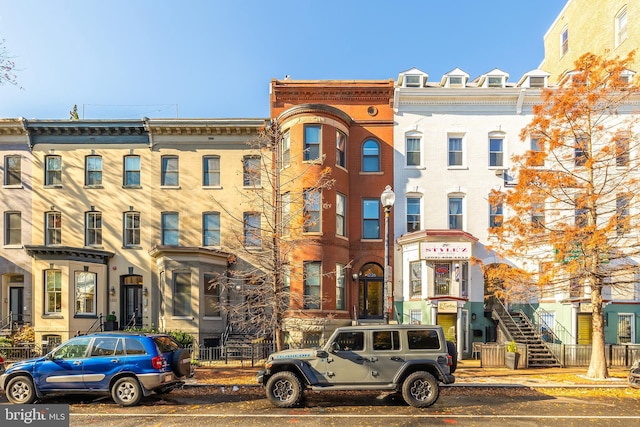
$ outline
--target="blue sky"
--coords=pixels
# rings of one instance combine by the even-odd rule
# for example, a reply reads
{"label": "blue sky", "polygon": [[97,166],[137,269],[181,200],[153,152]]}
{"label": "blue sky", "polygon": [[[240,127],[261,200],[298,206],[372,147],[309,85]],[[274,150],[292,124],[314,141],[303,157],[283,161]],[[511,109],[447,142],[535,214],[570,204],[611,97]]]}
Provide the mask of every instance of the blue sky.
{"label": "blue sky", "polygon": [[410,2],[388,0],[236,0],[232,1],[210,0],[0,0],[0,35],[17,65],[20,88],[6,85],[0,86],[0,117],[19,117],[43,119],[68,119],[73,105],[77,104],[81,118],[254,118],[267,117],[269,113],[269,82],[289,74],[292,79],[396,79],[399,72],[416,67],[428,73],[432,81],[438,81],[443,74],[458,66],[473,78],[496,67],[510,74],[509,81],[516,81],[526,72],[538,67],[543,57],[543,37],[567,0],[495,0],[488,2],[473,0],[421,0]]}

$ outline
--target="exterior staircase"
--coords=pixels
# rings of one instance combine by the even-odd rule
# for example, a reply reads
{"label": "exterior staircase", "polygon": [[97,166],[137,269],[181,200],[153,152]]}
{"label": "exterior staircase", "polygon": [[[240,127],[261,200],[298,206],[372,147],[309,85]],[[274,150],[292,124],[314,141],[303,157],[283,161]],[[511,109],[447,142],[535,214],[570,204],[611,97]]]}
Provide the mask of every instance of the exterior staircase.
{"label": "exterior staircase", "polygon": [[525,344],[527,347],[527,362],[529,368],[535,368],[562,367],[561,363],[548,347],[536,328],[525,314],[521,311],[507,311],[505,307],[501,304],[494,305],[493,316],[498,319],[503,328],[503,332],[518,344]]}

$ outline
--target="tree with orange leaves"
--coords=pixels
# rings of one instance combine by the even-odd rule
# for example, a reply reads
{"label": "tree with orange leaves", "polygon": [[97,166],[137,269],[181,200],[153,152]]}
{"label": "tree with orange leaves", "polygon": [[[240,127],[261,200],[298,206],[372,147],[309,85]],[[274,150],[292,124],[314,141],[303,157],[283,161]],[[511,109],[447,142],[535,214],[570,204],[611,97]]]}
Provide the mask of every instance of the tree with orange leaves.
{"label": "tree with orange leaves", "polygon": [[540,104],[535,106],[533,121],[521,131],[521,139],[531,144],[531,149],[520,155],[514,156],[512,172],[517,180],[515,186],[505,191],[494,191],[491,196],[492,206],[503,208],[504,218],[490,231],[494,238],[493,249],[506,259],[512,260],[520,268],[503,268],[487,269],[489,283],[500,283],[507,293],[518,293],[530,299],[532,289],[538,297],[544,294],[566,302],[589,304],[592,310],[592,352],[587,376],[591,378],[606,378],[608,374],[605,356],[604,303],[611,298],[638,300],[635,294],[640,272],[640,220],[637,208],[640,172],[640,146],[638,116],[640,87],[633,83],[632,74],[627,68],[634,56],[633,52],[625,58],[607,58],[588,53],[578,59],[572,72],[568,73],[558,87],[543,90]]}

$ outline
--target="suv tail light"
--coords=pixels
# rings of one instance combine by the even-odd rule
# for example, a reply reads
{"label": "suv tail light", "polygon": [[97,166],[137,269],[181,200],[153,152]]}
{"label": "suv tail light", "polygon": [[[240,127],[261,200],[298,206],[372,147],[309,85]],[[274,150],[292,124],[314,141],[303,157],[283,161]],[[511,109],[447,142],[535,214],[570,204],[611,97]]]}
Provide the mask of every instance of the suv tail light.
{"label": "suv tail light", "polygon": [[449,367],[453,366],[453,357],[450,355],[448,355],[447,358],[447,364]]}
{"label": "suv tail light", "polygon": [[2,356],[0,356],[0,364],[3,364],[4,362],[4,360]]}
{"label": "suv tail light", "polygon": [[162,356],[156,356],[151,359],[152,364],[152,367],[156,369],[162,369],[163,365],[163,360]]}

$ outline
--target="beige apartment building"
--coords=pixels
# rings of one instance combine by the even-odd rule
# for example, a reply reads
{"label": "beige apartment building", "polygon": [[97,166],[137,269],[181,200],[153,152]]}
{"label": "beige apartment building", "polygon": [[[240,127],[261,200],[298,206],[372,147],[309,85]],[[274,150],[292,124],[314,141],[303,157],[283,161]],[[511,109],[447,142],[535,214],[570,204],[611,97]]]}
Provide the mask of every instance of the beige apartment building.
{"label": "beige apartment building", "polygon": [[36,333],[36,342],[55,343],[74,335],[99,328],[109,313],[116,316],[118,329],[130,326],[190,332],[201,343],[216,344],[225,326],[218,289],[206,285],[212,275],[227,270],[228,254],[222,250],[221,241],[231,220],[216,201],[242,210],[242,191],[254,191],[243,187],[242,165],[246,157],[255,155],[249,143],[264,125],[265,119],[85,120],[81,121],[4,119],[0,124],[0,148],[4,160],[2,197],[3,245],[0,249],[0,274],[2,278],[0,318],[20,324],[32,324]]}
{"label": "beige apartment building", "polygon": [[[573,70],[575,60],[585,53],[589,52],[600,55],[607,55],[624,57],[630,52],[640,48],[640,3],[632,0],[568,0],[565,6],[546,33],[544,37],[544,58],[539,68],[551,73],[550,83],[554,84],[560,81],[564,74]],[[640,72],[640,56],[636,55],[632,71]]]}

